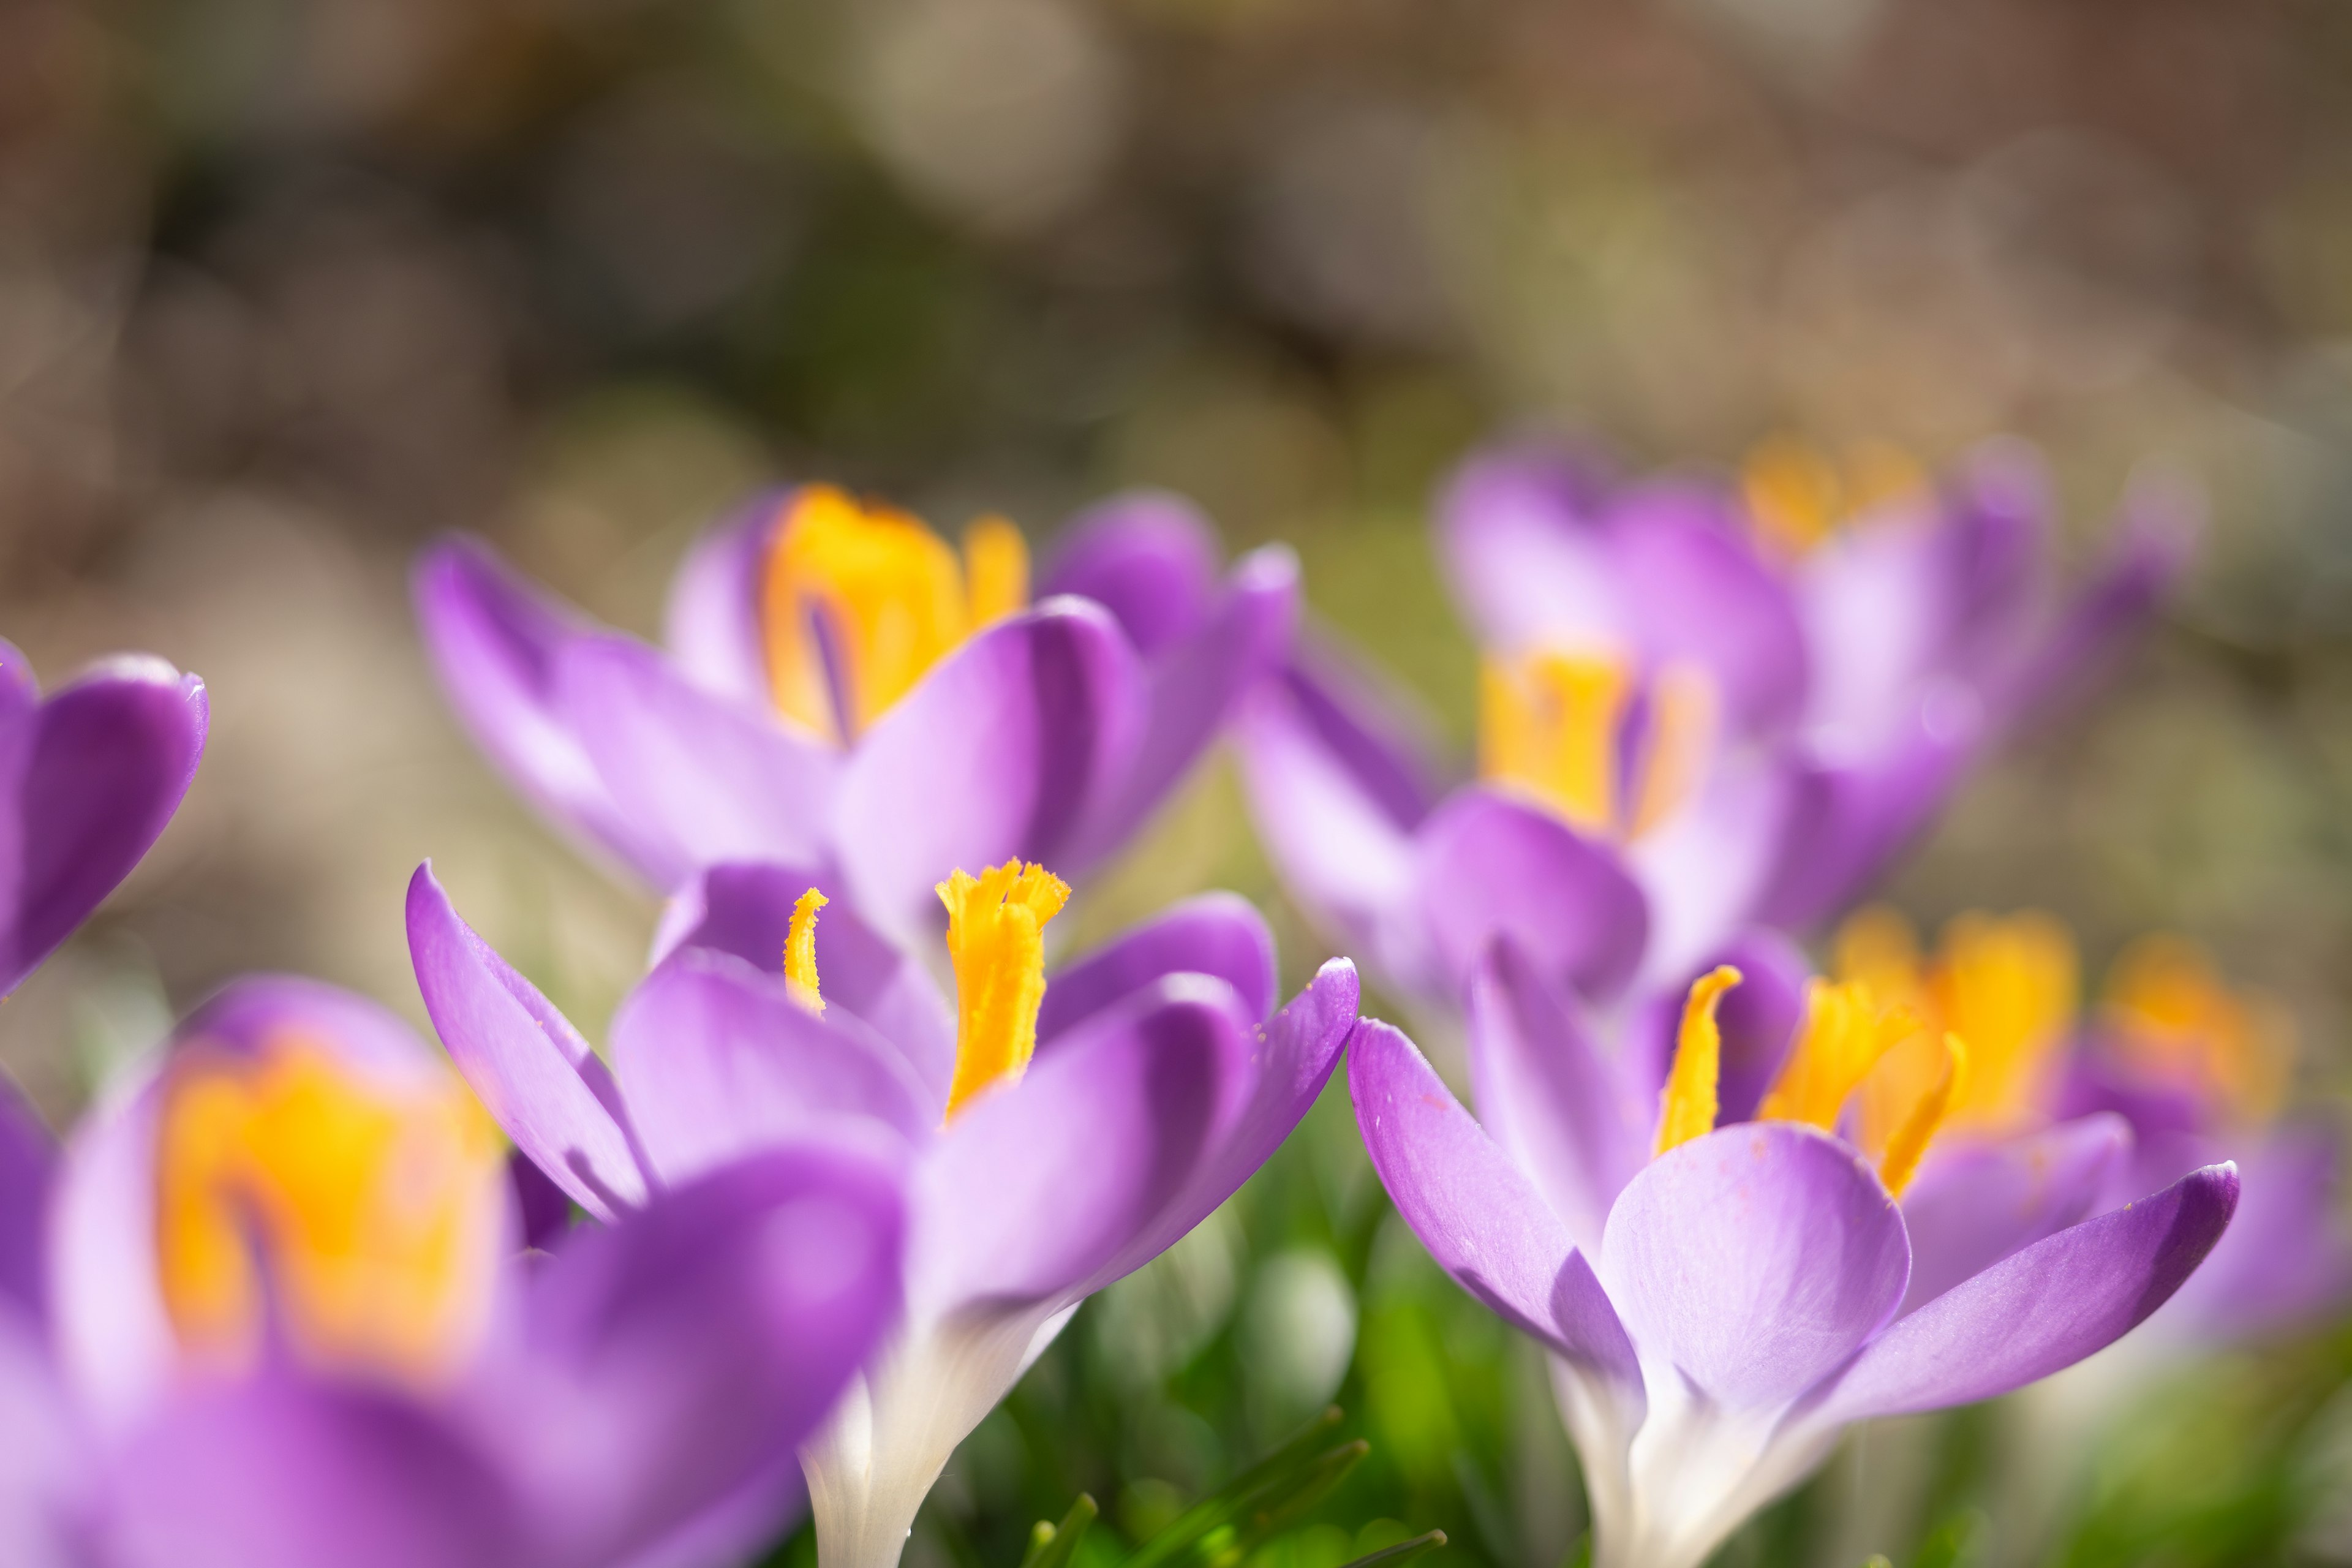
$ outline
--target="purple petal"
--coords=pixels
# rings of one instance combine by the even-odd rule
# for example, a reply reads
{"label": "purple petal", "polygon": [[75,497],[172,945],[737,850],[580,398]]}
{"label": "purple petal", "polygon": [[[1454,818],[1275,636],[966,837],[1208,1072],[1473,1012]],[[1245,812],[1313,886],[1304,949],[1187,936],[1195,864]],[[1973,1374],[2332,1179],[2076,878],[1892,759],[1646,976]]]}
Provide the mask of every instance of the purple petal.
{"label": "purple petal", "polygon": [[34,707],[26,705],[23,676],[12,679],[0,723],[0,789],[6,793],[0,826],[0,995],[5,995],[71,933],[137,865],[175,812],[199,766],[208,723],[208,700],[203,682],[152,658],[125,656],[103,662]]}
{"label": "purple petal", "polygon": [[[898,1177],[888,1165],[836,1150],[795,1148],[761,1155],[662,1194],[614,1227],[584,1230],[533,1275],[528,1309],[530,1365],[499,1402],[508,1432],[562,1432],[563,1440],[533,1456],[541,1514],[562,1520],[571,1562],[671,1560],[682,1538],[710,1547],[706,1522],[716,1507],[745,1535],[731,1549],[737,1561],[779,1523],[793,1494],[772,1484],[783,1464],[899,1319],[904,1215]],[[740,1501],[747,1486],[771,1501],[766,1519],[744,1519]]]}
{"label": "purple petal", "polygon": [[1113,497],[1073,517],[1039,585],[1039,597],[1071,595],[1094,600],[1110,613],[1137,650],[1148,658],[1192,637],[1210,621],[1220,553],[1213,526],[1193,503],[1170,492],[1135,491]]}
{"label": "purple petal", "polygon": [[121,1568],[311,1568],[325,1562],[357,1568],[499,1568],[529,1559],[520,1511],[489,1457],[422,1406],[384,1390],[303,1383],[287,1374],[209,1388],[177,1400],[113,1455],[96,1510],[97,1560]]}
{"label": "purple petal", "polygon": [[0,1076],[0,1313],[13,1305],[37,1324],[46,1318],[47,1208],[58,1158],[55,1142],[42,1121],[5,1078]]}
{"label": "purple petal", "polygon": [[698,684],[745,703],[763,704],[771,700],[761,608],[766,553],[776,527],[793,494],[789,489],[767,491],[696,539],[673,578],[665,617],[665,641],[679,668]]}
{"label": "purple petal", "polygon": [[173,1033],[175,1048],[198,1044],[247,1055],[293,1037],[329,1050],[358,1069],[394,1082],[426,1080],[438,1071],[438,1059],[413,1027],[382,1004],[337,986],[296,975],[255,975],[234,980],[193,1010]]}
{"label": "purple petal", "polygon": [[60,1373],[80,1405],[105,1424],[119,1423],[145,1408],[176,1372],[180,1342],[163,1307],[155,1256],[155,1152],[160,1057],[150,1057],[117,1078],[71,1133],[58,1172],[50,1224],[48,1267],[52,1331],[56,1338]]}
{"label": "purple petal", "polygon": [[1717,1005],[1721,1047],[1718,1084],[1718,1126],[1751,1120],[1780,1067],[1803,1016],[1805,984],[1813,973],[1810,963],[1793,942],[1775,931],[1750,929],[1680,972],[1672,973],[1645,996],[1625,1025],[1620,1070],[1640,1104],[1653,1109],[1671,1066],[1683,1006],[1692,984],[1700,977],[1727,963],[1744,977]]}
{"label": "purple petal", "polygon": [[1075,1296],[1108,1280],[1097,1279],[1192,1184],[1202,1163],[1231,1131],[1245,1091],[1255,1025],[1230,988],[1202,975],[1174,975],[1078,1026],[1051,1053],[1035,1058],[1025,1078],[971,1104],[951,1124],[920,1173],[911,1290],[925,1315],[981,1303],[1032,1303]]}
{"label": "purple petal", "polygon": [[1596,1256],[1609,1210],[1626,1182],[1645,1161],[1649,1117],[1610,1063],[1601,1058],[1575,1006],[1548,985],[1515,942],[1499,938],[1472,978],[1467,1010],[1469,1064],[1480,1122],[1520,1170],[1529,1174],[1579,1249]]}
{"label": "purple petal", "polygon": [[1503,1153],[1455,1100],[1409,1039],[1389,1026],[1367,1019],[1357,1026],[1349,1044],[1349,1089],[1367,1150],[1398,1210],[1443,1268],[1498,1315],[1584,1371],[1612,1383],[1639,1413],[1643,1385],[1631,1339],[1584,1258],[1526,1173]]}
{"label": "purple petal", "polygon": [[1095,801],[1118,785],[1133,754],[1146,709],[1142,668],[1109,616],[1084,600],[1056,599],[981,633],[938,665],[862,737],[840,781],[834,822],[839,855],[857,909],[878,926],[906,939],[936,929],[941,917],[933,888],[953,868],[973,870],[1016,857],[1054,866]]}
{"label": "purple petal", "polygon": [[1796,793],[1784,768],[1745,763],[1714,771],[1699,796],[1625,849],[1625,862],[1646,897],[1650,924],[1643,976],[1650,983],[1687,970],[1703,955],[1756,920],[1759,906],[1775,892],[1774,878]]}
{"label": "purple petal", "polygon": [[16,1568],[64,1568],[85,1562],[70,1542],[89,1461],[84,1435],[59,1386],[37,1321],[0,1301],[0,1560]]}
{"label": "purple petal", "polygon": [[1833,1421],[1928,1410],[1990,1398],[2064,1368],[2114,1342],[2167,1300],[2213,1247],[2236,1208],[2240,1184],[2233,1166],[2200,1170],[2158,1194],[2061,1231],[1973,1276],[1895,1323],[1871,1344],[1828,1392],[1818,1418]]}
{"label": "purple petal", "polygon": [[2079,1222],[2098,1207],[2103,1194],[2126,1162],[2132,1138],[2122,1117],[2105,1113],[2079,1119],[2032,1134],[1933,1153],[1901,1202],[1913,1252],[1913,1269],[1902,1310],[1908,1313],[2009,1255]]}
{"label": "purple petal", "polygon": [[1603,503],[1601,487],[1580,466],[1552,452],[1522,449],[1476,454],[1447,482],[1437,505],[1438,545],[1454,593],[1481,643],[1512,649],[1546,641],[1630,647],[1634,642],[1633,613],[1612,573],[1609,541],[1595,521]]}
{"label": "purple petal", "polygon": [[1623,989],[1642,958],[1650,928],[1644,897],[1613,852],[1580,835],[1549,812],[1486,787],[1471,787],[1454,794],[1424,824],[1418,837],[1415,902],[1453,984],[1464,986],[1494,939],[1507,935],[1517,943],[1540,974],[1562,980],[1589,999],[1606,1000]]}
{"label": "purple petal", "polygon": [[654,650],[624,637],[574,638],[557,654],[555,679],[560,704],[614,804],[635,828],[642,868],[663,888],[675,888],[705,865],[737,859],[814,860],[822,856],[833,788],[843,766],[838,752],[815,737],[795,733],[763,711],[692,684]]}
{"label": "purple petal", "polygon": [[1798,1396],[1841,1366],[1886,1322],[1903,1296],[1909,1253],[1897,1208],[1867,1166],[1846,1145],[1804,1126],[1755,1122],[1718,1130],[1666,1152],[1632,1178],[1609,1217],[1598,1272],[1652,1376],[1670,1367],[1705,1397],[1733,1409],[1770,1409]]}
{"label": "purple petal", "polygon": [[682,945],[734,954],[767,973],[780,974],[793,904],[811,887],[826,892],[833,900],[818,917],[815,936],[816,966],[828,1012],[838,1006],[861,1020],[898,1048],[935,1102],[944,1105],[954,1068],[956,1019],[950,1006],[920,963],[877,933],[846,902],[838,877],[766,863],[713,866],[681,891],[666,910],[654,954],[656,963]]}
{"label": "purple petal", "polygon": [[592,1215],[607,1220],[646,1201],[646,1181],[628,1133],[620,1095],[608,1071],[566,1019],[459,918],[426,863],[419,868],[409,886],[405,916],[413,963],[426,1010],[457,1068],[503,1130],[558,1185]]}
{"label": "purple petal", "polygon": [[2201,1268],[2186,1281],[2158,1320],[2168,1330],[2213,1342],[2233,1342],[2312,1323],[2339,1310],[2352,1294],[2352,1241],[2337,1217],[2342,1136],[2332,1124],[2312,1123],[2279,1128],[2244,1151],[2242,1199],[2237,1215]]}
{"label": "purple petal", "polygon": [[1251,1017],[1264,1017],[1274,1006],[1276,981],[1274,939],[1255,907],[1234,893],[1212,892],[1178,903],[1155,919],[1052,974],[1039,1015],[1037,1033],[1041,1049],[1068,1029],[1163,976],[1180,973],[1207,973],[1232,985]]}
{"label": "purple petal", "polygon": [[579,612],[529,584],[478,540],[456,536],[434,545],[418,561],[411,585],[420,632],[446,696],[477,746],[542,814],[587,845],[648,876],[653,857],[634,823],[616,806],[557,697],[557,658],[565,645],[597,629]]}
{"label": "purple petal", "polygon": [[1073,847],[1070,863],[1080,868],[1118,849],[1184,777],[1222,729],[1240,697],[1279,666],[1288,650],[1297,615],[1297,562],[1286,547],[1267,547],[1243,558],[1208,622],[1182,640],[1162,647],[1150,658],[1149,716],[1132,763],[1118,788],[1098,805]]}
{"label": "purple petal", "polygon": [[661,964],[630,994],[614,1017],[609,1044],[632,1127],[656,1177],[674,1184],[749,1153],[791,1141],[813,1141],[863,1120],[911,1140],[927,1139],[936,1127],[944,1101],[930,1095],[896,1049],[848,1015],[819,1018],[791,998],[782,979],[763,974],[732,955],[687,948]]}

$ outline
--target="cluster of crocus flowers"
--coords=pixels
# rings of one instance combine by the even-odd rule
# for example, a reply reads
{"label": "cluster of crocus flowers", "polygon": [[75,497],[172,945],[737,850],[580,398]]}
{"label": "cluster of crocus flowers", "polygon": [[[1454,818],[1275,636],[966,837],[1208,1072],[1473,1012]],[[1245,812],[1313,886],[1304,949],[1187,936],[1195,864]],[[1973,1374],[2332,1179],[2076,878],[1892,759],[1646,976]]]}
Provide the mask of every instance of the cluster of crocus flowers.
{"label": "cluster of crocus flowers", "polygon": [[674,582],[667,654],[599,626],[522,583],[477,542],[456,540],[429,552],[415,574],[419,621],[446,691],[484,752],[551,817],[667,893],[711,863],[752,858],[835,866],[863,914],[906,941],[925,928],[937,868],[1031,858],[1081,874],[1131,836],[1215,736],[1234,700],[1286,655],[1295,607],[1296,562],[1278,546],[1253,552],[1221,581],[1209,525],[1184,502],[1150,493],[1116,499],[1076,520],[1032,594],[1027,550],[1015,527],[985,518],[966,531],[961,552],[914,519],[818,485],[763,499],[697,544]]}
{"label": "cluster of crocus flowers", "polygon": [[891,1568],[921,1503],[949,1457],[1091,1293],[1144,1264],[1183,1236],[1256,1170],[1315,1100],[1356,1020],[1357,977],[1346,961],[1328,963],[1302,994],[1276,1011],[1272,939],[1247,903],[1219,894],[1186,902],[1048,978],[1044,932],[1069,889],[1038,864],[1009,861],[980,872],[941,868],[951,999],[939,994],[924,958],[883,937],[829,874],[751,862],[708,868],[670,903],[652,970],[614,1015],[606,1066],[568,1023],[459,920],[428,869],[419,869],[409,894],[409,936],[426,1006],[459,1068],[521,1151],[592,1215],[620,1221],[665,1193],[767,1149],[809,1140],[879,1152],[905,1168],[909,1197],[906,1305],[879,1353],[803,1451],[822,1561],[831,1568]]}

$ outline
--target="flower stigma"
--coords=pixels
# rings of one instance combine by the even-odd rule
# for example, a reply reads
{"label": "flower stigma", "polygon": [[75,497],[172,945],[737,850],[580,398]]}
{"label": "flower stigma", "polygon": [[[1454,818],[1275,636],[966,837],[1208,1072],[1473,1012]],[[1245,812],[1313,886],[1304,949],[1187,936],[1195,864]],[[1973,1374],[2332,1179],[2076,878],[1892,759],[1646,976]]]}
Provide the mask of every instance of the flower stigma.
{"label": "flower stigma", "polygon": [[975,1098],[998,1084],[1019,1081],[1034,1051],[1038,1014],[1045,994],[1043,928],[1063,909],[1071,892],[1067,885],[1041,866],[1014,859],[984,870],[977,879],[959,868],[936,889],[949,914],[947,942],[958,991],[958,1026],[955,1064],[945,1116],[950,1121]]}
{"label": "flower stigma", "polygon": [[810,888],[796,900],[790,919],[783,957],[783,972],[789,994],[794,1001],[814,1016],[822,1016],[824,1011],[816,965],[814,942],[817,912],[830,901],[814,886]]}
{"label": "flower stigma", "polygon": [[[1613,654],[1540,647],[1515,657],[1490,656],[1482,663],[1480,690],[1480,773],[1485,778],[1528,792],[1579,830],[1612,838],[1634,840],[1654,830],[1695,794],[1711,758],[1717,721],[1716,689],[1706,673],[1690,663],[1670,663],[1639,692],[1630,666]],[[1623,738],[1630,716],[1640,737],[1638,764],[1627,777]]]}
{"label": "flower stigma", "polygon": [[1743,980],[1739,970],[1722,964],[1693,983],[1681,1016],[1674,1061],[1661,1096],[1661,1110],[1653,1157],[1713,1131],[1717,1112],[1721,1037],[1717,1012],[1722,995]]}
{"label": "flower stigma", "polygon": [[965,531],[961,560],[949,542],[910,516],[887,508],[865,506],[834,486],[809,486],[793,492],[766,554],[760,589],[764,653],[772,702],[782,715],[845,745],[909,690],[931,667],[983,626],[1022,609],[1028,598],[1028,554],[1020,531],[1002,517],[982,517]]}
{"label": "flower stigma", "polygon": [[1841,458],[1809,441],[1786,434],[1768,437],[1750,448],[1740,468],[1740,488],[1752,527],[1760,541],[1783,559],[1793,560],[1809,553],[1843,528],[1882,510],[1924,496],[1929,486],[1918,464],[1899,447],[1886,441],[1865,441],[1848,447]]}
{"label": "flower stigma", "polygon": [[159,1281],[167,1313],[184,1348],[197,1364],[235,1369],[252,1363],[274,1319],[297,1352],[312,1360],[426,1382],[461,1363],[487,1325],[490,1281],[503,1241],[504,1146],[494,1124],[462,1082],[436,1066],[398,1082],[363,1072],[312,1039],[287,1033],[249,1054],[198,1046],[182,1057],[166,1081],[158,1132],[156,1237]]}

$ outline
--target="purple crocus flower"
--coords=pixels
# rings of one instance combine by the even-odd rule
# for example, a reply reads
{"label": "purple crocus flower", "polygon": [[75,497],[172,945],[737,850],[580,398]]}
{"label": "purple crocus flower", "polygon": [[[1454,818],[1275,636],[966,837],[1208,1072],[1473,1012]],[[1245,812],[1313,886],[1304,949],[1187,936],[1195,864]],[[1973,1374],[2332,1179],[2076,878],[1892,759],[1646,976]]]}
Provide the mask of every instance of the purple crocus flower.
{"label": "purple crocus flower", "polygon": [[173,816],[198,768],[208,722],[208,703],[203,682],[150,657],[127,655],[100,662],[44,698],[26,660],[11,645],[0,644],[0,997],[10,992],[71,933],[140,861]]}
{"label": "purple crocus flower", "polygon": [[561,1016],[460,921],[426,867],[410,885],[410,942],[427,1008],[455,1059],[520,1148],[590,1213],[618,1217],[707,1170],[784,1140],[818,1136],[898,1150],[912,1170],[907,1312],[888,1348],[803,1452],[822,1556],[834,1568],[891,1568],[943,1463],[1091,1293],[1145,1263],[1186,1234],[1265,1161],[1320,1092],[1356,1014],[1354,967],[1335,960],[1278,1012],[1271,938],[1253,909],[1230,894],[1194,899],[1045,980],[1042,931],[1069,889],[1036,865],[1008,862],[975,878],[955,870],[936,890],[946,905],[953,1001],[940,995],[923,960],[883,939],[828,873],[741,862],[707,868],[669,906],[650,972],[614,1016],[609,1069]]}
{"label": "purple crocus flower", "polygon": [[666,892],[721,860],[762,859],[834,868],[866,916],[904,941],[936,932],[930,886],[940,867],[1038,858],[1079,872],[1098,863],[1134,832],[1213,739],[1234,699],[1283,657],[1295,612],[1296,561],[1280,546],[1252,552],[1220,583],[1213,531],[1188,503],[1155,493],[1119,497],[1079,516],[1030,603],[1026,550],[1010,523],[984,519],[967,533],[962,556],[915,521],[814,485],[766,497],[698,543],[678,573],[669,603],[667,654],[591,623],[518,579],[479,542],[455,539],[427,552],[415,575],[417,614],[445,689],[482,749],[553,819]]}
{"label": "purple crocus flower", "polygon": [[1351,1036],[1349,1085],[1371,1160],[1406,1221],[1458,1283],[1552,1352],[1556,1392],[1591,1493],[1595,1568],[1687,1568],[1703,1561],[1744,1518],[1811,1472],[1853,1420],[1973,1402],[2006,1392],[2081,1360],[2134,1327],[2176,1290],[2221,1236],[2238,1199],[2234,1167],[2209,1167],[2127,1208],[2069,1225],[2040,1194],[2052,1186],[2084,1203],[2118,1147],[2112,1119],[2100,1119],[2027,1159],[2000,1148],[1922,1212],[1910,1179],[1965,1070],[1965,1051],[1946,1042],[1946,1072],[1892,1132],[1875,1165],[1836,1133],[1869,1050],[1843,1021],[1813,1024],[1775,1076],[1756,1121],[1717,1126],[1726,1037],[1717,1013],[1738,973],[1718,969],[1694,986],[1654,1123],[1587,1043],[1563,997],[1504,942],[1483,963],[1471,1011],[1474,1077],[1485,1125],[1470,1117],[1406,1037],[1381,1023],[1361,1022]]}
{"label": "purple crocus flower", "polygon": [[[824,1415],[898,1310],[904,1200],[890,1165],[839,1149],[783,1148],[678,1185],[611,1229],[568,1237],[554,1257],[523,1258],[501,1142],[460,1080],[396,1018],[366,1000],[310,981],[261,977],[235,983],[188,1019],[165,1052],[128,1070],[71,1138],[45,1214],[8,1217],[47,1235],[32,1299],[0,1300],[0,1556],[13,1563],[110,1568],[304,1568],[328,1562],[375,1568],[572,1568],[734,1561],[774,1529],[796,1501],[793,1450]],[[37,1142],[10,1158],[45,1165],[52,1155]]]}
{"label": "purple crocus flower", "polygon": [[1597,1000],[1684,972],[1746,924],[1805,925],[1843,905],[1915,833],[1983,747],[2136,625],[2180,558],[2179,509],[2152,490],[2137,497],[2114,562],[2063,609],[2053,603],[2039,485],[2012,454],[1980,460],[1944,500],[1919,496],[1844,530],[1793,563],[1762,542],[1732,495],[1691,482],[1611,488],[1587,468],[1547,453],[1503,452],[1467,463],[1439,500],[1439,553],[1485,653],[1478,783],[1454,791],[1393,703],[1334,650],[1307,647],[1249,702],[1241,724],[1245,778],[1263,838],[1292,893],[1402,995],[1445,1011],[1490,939],[1507,931],[1540,963]]}

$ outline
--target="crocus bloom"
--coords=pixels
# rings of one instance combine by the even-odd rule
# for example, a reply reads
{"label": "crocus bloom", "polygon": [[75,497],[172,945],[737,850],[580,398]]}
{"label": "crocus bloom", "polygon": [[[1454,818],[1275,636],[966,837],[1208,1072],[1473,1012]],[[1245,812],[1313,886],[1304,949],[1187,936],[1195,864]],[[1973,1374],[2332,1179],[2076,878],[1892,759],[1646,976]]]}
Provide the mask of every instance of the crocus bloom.
{"label": "crocus bloom", "polygon": [[1432,785],[1444,772],[1372,684],[1310,647],[1250,702],[1242,728],[1247,783],[1263,837],[1290,890],[1403,994],[1444,1005],[1498,931],[1595,999],[1607,1000],[1636,973],[1654,983],[1684,972],[1745,924],[1805,925],[1844,904],[1921,826],[1983,746],[2137,622],[2180,558],[2180,510],[2153,490],[2137,496],[2114,562],[2063,609],[2053,605],[2040,486],[2025,465],[2006,453],[1976,464],[1946,499],[1916,488],[1790,558],[1789,532],[1727,491],[1680,481],[1613,489],[1583,467],[1548,453],[1504,452],[1474,458],[1448,485],[1438,504],[1438,550],[1484,654],[1477,784],[1445,795]]}
{"label": "crocus bloom", "polygon": [[678,573],[669,603],[667,655],[595,626],[520,581],[478,542],[452,540],[425,556],[415,584],[421,627],[446,692],[483,750],[551,817],[667,892],[718,861],[762,858],[835,868],[866,916],[906,941],[935,929],[930,887],[940,866],[1043,858],[1070,872],[1094,866],[1132,833],[1215,736],[1234,699],[1283,656],[1294,615],[1296,562],[1277,546],[1252,553],[1219,584],[1213,534],[1195,510],[1169,496],[1125,496],[1080,517],[1031,601],[1023,536],[1001,519],[974,523],[961,555],[916,521],[813,485],[766,498],[698,542]]}
{"label": "crocus bloom", "polygon": [[734,1561],[774,1530],[795,1500],[791,1456],[875,1346],[898,1304],[903,1200],[888,1166],[840,1150],[782,1150],[683,1185],[606,1232],[570,1237],[553,1258],[522,1258],[501,1141],[461,1080],[397,1019],[368,1001],[309,981],[257,978],[235,984],[190,1017],[162,1058],[133,1067],[72,1137],[45,1217],[50,1243],[30,1298],[0,1300],[0,1404],[10,1458],[0,1469],[0,1556],[12,1563],[166,1568],[199,1563],[558,1568]]}
{"label": "crocus bloom", "polygon": [[1158,1256],[1222,1202],[1276,1149],[1326,1082],[1356,1013],[1354,968],[1337,960],[1277,1013],[1271,939],[1254,910],[1228,894],[1191,900],[1045,980],[1043,932],[1068,889],[1037,865],[1011,862],[939,883],[954,1000],[940,996],[922,962],[878,937],[829,876],[752,863],[706,870],[669,907],[652,970],[614,1015],[608,1069],[562,1016],[458,919],[427,868],[410,886],[410,942],[428,1011],[459,1066],[520,1149],[590,1213],[616,1216],[714,1166],[783,1139],[822,1135],[898,1149],[912,1168],[907,1312],[888,1348],[803,1455],[826,1568],[889,1568],[944,1461],[1091,1293]]}
{"label": "crocus bloom", "polygon": [[1551,1352],[1560,1409],[1581,1459],[1591,1500],[1596,1568],[1684,1568],[1702,1562],[1743,1519],[1814,1468],[1852,1420],[1979,1401],[2077,1362],[2129,1330],[2175,1290],[2221,1235],[2237,1199],[2233,1167],[2201,1169],[2150,1199],[2020,1245],[2019,1184],[1986,1184],[1979,1219],[2001,1236],[1984,1263],[1919,1289],[1922,1268],[1945,1268],[1981,1237],[1930,1253],[1896,1201],[1966,1074],[1964,1047],[1938,1040],[1944,1070],[1891,1131],[1875,1164],[1822,1124],[1840,1122],[1864,1064],[1884,1048],[1876,1015],[1851,1016],[1824,992],[1764,1098],[1767,1119],[1717,1127],[1718,1005],[1738,974],[1718,969],[1693,988],[1654,1122],[1634,1110],[1554,994],[1521,973],[1504,944],[1486,965],[1472,1016],[1473,1065],[1485,1126],[1471,1119],[1406,1037],[1381,1023],[1359,1024],[1351,1042],[1349,1084],[1372,1162],[1407,1222],[1456,1281]]}
{"label": "crocus bloom", "polygon": [[150,657],[124,656],[103,661],[44,698],[23,655],[0,641],[0,996],[7,994],[67,938],[140,861],[174,813],[197,769],[207,727],[208,705],[203,682]]}

